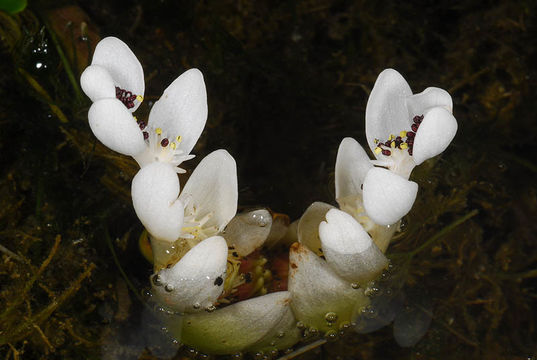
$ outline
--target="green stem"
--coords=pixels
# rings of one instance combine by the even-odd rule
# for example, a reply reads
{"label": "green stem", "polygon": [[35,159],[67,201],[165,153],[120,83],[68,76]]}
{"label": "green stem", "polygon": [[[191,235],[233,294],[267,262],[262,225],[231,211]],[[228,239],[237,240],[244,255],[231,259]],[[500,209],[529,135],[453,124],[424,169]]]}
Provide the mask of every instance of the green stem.
{"label": "green stem", "polygon": [[51,27],[45,19],[43,21],[47,30],[60,58],[75,93],[75,95],[78,101],[81,102],[83,98],[82,95],[81,90],[79,86],[78,81],[74,74],[70,64],[62,48],[60,43],[57,38],[55,33]]}
{"label": "green stem", "polygon": [[455,228],[471,218],[478,214],[478,210],[476,209],[467,214],[451,223],[438,232],[428,240],[418,247],[409,253],[409,258],[411,258],[418,253],[428,247],[442,237],[451,231]]}

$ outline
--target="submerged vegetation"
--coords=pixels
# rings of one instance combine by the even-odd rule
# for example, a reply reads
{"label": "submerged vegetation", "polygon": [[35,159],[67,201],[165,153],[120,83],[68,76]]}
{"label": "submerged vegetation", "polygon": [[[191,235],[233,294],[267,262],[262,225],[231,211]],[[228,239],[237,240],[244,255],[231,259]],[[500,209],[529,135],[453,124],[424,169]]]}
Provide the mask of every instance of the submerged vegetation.
{"label": "submerged vegetation", "polygon": [[[91,51],[101,36],[114,34],[128,41],[142,60],[150,88],[139,111],[146,113],[165,85],[188,67],[200,67],[205,75],[209,99],[209,124],[194,150],[199,157],[188,164],[189,173],[206,153],[220,147],[228,148],[239,164],[239,204],[267,206],[296,220],[314,199],[333,203],[333,167],[337,146],[345,135],[364,139],[362,124],[366,99],[381,68],[393,67],[404,73],[417,91],[432,83],[446,87],[453,96],[459,131],[451,148],[440,157],[422,164],[411,176],[421,186],[416,202],[387,254],[395,267],[383,290],[406,294],[405,310],[419,309],[433,317],[426,336],[414,347],[400,348],[391,334],[397,323],[366,335],[350,333],[336,342],[318,343],[301,351],[300,359],[525,358],[537,357],[537,224],[537,199],[535,154],[537,127],[533,108],[537,73],[531,66],[537,58],[536,23],[537,9],[532,2],[482,2],[374,5],[363,2],[319,1],[282,2],[274,9],[264,2],[155,2],[141,0],[130,3],[104,1],[63,3],[31,2],[27,9],[13,16],[0,12],[0,35],[2,42],[1,84],[0,123],[2,128],[0,172],[0,356],[9,359],[32,358],[137,358],[152,359],[172,357],[176,349],[145,306],[144,296],[152,266],[137,248],[142,229],[130,204],[130,182],[138,167],[132,159],[110,152],[92,137],[86,118],[89,102],[82,95],[77,79],[91,57]],[[176,358],[200,356],[185,348]]]}

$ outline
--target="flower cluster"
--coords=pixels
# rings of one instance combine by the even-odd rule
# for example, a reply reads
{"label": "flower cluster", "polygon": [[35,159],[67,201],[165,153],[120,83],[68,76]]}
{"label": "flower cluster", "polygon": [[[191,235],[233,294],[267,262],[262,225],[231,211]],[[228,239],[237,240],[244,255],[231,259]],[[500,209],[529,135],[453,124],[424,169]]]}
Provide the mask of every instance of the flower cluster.
{"label": "flower cluster", "polygon": [[[341,331],[351,327],[370,302],[365,288],[387,268],[389,262],[384,254],[401,218],[411,209],[417,193],[417,184],[408,180],[413,168],[446,149],[457,129],[449,94],[442,89],[430,88],[414,96],[402,75],[391,69],[383,71],[374,86],[366,108],[366,129],[368,144],[376,159],[370,160],[365,150],[353,139],[345,138],[340,145],[336,161],[336,199],[341,209],[319,202],[310,205],[300,220],[288,226],[278,226],[268,210],[260,209],[237,215],[237,173],[235,161],[226,150],[217,150],[202,159],[182,188],[177,173],[185,172],[179,165],[193,157],[190,153],[204,128],[208,115],[206,90],[202,74],[198,69],[189,69],[171,83],[151,109],[147,121],[136,118],[133,114],[143,100],[145,86],[142,66],[127,45],[117,38],[109,37],[98,43],[90,66],[81,75],[81,87],[93,102],[88,113],[90,129],[104,145],[122,154],[132,156],[141,167],[132,182],[132,202],[137,215],[149,234],[155,271],[151,277],[152,293],[162,311],[167,328],[181,342],[209,353],[224,354],[243,352],[276,353],[297,343],[303,336],[321,333],[332,339]],[[267,262],[258,252],[265,242],[275,242],[283,238],[291,243],[289,259],[288,286],[270,293],[263,284],[271,279],[271,272],[262,266]],[[246,287],[258,297],[236,297]],[[250,266],[255,277],[243,271]]]}

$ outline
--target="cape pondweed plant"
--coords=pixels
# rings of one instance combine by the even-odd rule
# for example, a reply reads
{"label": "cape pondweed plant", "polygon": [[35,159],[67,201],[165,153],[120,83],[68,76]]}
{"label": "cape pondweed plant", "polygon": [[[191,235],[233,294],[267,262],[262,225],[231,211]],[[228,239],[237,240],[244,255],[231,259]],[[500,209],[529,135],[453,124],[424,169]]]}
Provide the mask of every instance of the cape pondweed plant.
{"label": "cape pondweed plant", "polygon": [[[224,150],[215,151],[202,160],[182,189],[177,175],[180,163],[193,157],[190,153],[201,133],[207,118],[207,98],[202,73],[195,69],[188,70],[175,80],[152,107],[147,121],[138,119],[132,115],[143,100],[144,79],[142,66],[127,45],[117,38],[110,37],[102,40],[96,47],[92,63],[81,76],[81,87],[93,102],[88,114],[90,127],[97,138],[111,149],[134,158],[141,168],[132,181],[132,201],[137,215],[149,234],[153,253],[154,273],[151,277],[152,295],[168,332],[179,342],[210,354],[236,354],[247,351],[269,356],[291,347],[305,337],[320,335],[325,339],[336,338],[340,332],[352,328],[371,302],[369,285],[389,267],[389,261],[384,254],[401,218],[412,208],[419,186],[408,179],[414,167],[445,150],[456,133],[457,123],[452,114],[451,96],[443,89],[429,88],[418,94],[412,94],[409,85],[397,71],[388,68],[380,74],[371,93],[366,110],[366,129],[368,145],[377,159],[371,160],[363,148],[352,138],[343,139],[336,158],[335,190],[340,209],[318,202],[311,205],[297,222],[288,227],[287,232],[272,231],[272,217],[267,210],[261,209],[236,215],[238,194],[236,165],[232,156]],[[270,281],[271,273],[263,267],[266,262],[260,251],[267,238],[272,243],[284,238],[287,242],[297,240],[290,247],[287,289],[267,293],[266,281]]]}

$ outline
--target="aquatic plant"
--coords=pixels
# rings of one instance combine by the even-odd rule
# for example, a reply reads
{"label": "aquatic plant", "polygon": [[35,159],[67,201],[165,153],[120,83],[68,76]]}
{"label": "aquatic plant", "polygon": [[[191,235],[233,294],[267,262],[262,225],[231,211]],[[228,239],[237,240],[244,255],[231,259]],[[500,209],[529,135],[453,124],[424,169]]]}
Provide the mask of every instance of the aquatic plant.
{"label": "aquatic plant", "polygon": [[[177,173],[185,172],[178,165],[192,157],[190,152],[202,132],[207,116],[207,101],[203,77],[197,69],[187,70],[171,84],[151,109],[148,121],[136,119],[132,114],[143,100],[144,85],[142,67],[128,46],[116,38],[105,38],[97,45],[92,63],[82,74],[81,87],[93,102],[88,114],[90,126],[96,137],[111,149],[134,158],[141,168],[132,181],[132,202],[137,215],[149,234],[153,253],[154,273],[151,277],[153,299],[168,330],[178,341],[207,353],[220,354],[251,352],[274,354],[295,344],[302,338],[322,334],[325,339],[332,339],[353,326],[369,305],[368,285],[387,269],[389,262],[384,254],[401,218],[412,208],[419,186],[408,179],[414,167],[445,150],[455,135],[458,126],[452,114],[452,99],[444,89],[430,88],[414,96],[403,76],[389,68],[380,74],[371,93],[366,110],[366,130],[368,143],[376,158],[373,162],[355,140],[346,137],[341,143],[336,161],[336,198],[342,210],[328,204],[313,203],[296,223],[271,241],[298,240],[289,248],[289,288],[269,293],[264,284],[272,275],[262,268],[266,261],[259,250],[270,236],[268,211],[260,211],[237,215],[237,178],[235,160],[226,150],[218,150],[205,157],[196,168],[182,190]],[[251,262],[257,270],[254,279],[244,270]],[[245,297],[236,295],[247,286],[253,286]]]}

